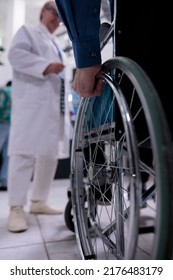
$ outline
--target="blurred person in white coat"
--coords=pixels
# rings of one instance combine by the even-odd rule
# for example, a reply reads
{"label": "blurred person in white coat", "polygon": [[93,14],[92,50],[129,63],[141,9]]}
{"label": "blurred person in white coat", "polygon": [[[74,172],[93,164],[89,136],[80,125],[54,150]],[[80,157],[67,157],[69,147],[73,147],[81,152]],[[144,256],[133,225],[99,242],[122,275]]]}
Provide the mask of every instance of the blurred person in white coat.
{"label": "blurred person in white coat", "polygon": [[[69,133],[71,132],[70,113],[70,105],[68,101],[68,95],[71,89],[67,76],[66,64],[64,54],[55,40],[57,38],[54,33],[60,24],[60,21],[54,1],[48,1],[43,6],[40,13],[40,23],[35,27],[28,26],[24,25],[18,30],[13,39],[9,50],[8,57],[13,70],[12,108],[11,117],[11,123],[8,152],[9,156],[9,168],[8,183],[10,211],[7,228],[12,232],[19,232],[27,230],[28,226],[23,208],[26,204],[27,200],[27,193],[32,176],[33,176],[33,189],[31,199],[30,213],[37,214],[62,214],[62,211],[51,206],[46,203],[50,189],[51,182],[54,178],[57,166],[58,158],[69,158]],[[65,112],[61,114],[60,105],[60,96],[62,81],[64,81],[65,87]]]}

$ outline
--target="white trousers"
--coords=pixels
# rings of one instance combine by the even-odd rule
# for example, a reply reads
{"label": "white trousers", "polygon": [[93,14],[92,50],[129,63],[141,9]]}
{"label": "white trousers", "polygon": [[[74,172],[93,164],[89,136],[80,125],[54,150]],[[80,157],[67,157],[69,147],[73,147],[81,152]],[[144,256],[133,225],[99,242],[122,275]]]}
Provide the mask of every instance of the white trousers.
{"label": "white trousers", "polygon": [[56,158],[45,156],[39,156],[39,157],[19,155],[13,155],[9,157],[8,179],[9,206],[24,206],[27,201],[27,191],[28,191],[32,176],[33,176],[33,185],[32,183],[33,188],[32,192],[31,199],[32,200],[46,201],[50,190],[51,182],[53,181],[57,166],[58,162]]}

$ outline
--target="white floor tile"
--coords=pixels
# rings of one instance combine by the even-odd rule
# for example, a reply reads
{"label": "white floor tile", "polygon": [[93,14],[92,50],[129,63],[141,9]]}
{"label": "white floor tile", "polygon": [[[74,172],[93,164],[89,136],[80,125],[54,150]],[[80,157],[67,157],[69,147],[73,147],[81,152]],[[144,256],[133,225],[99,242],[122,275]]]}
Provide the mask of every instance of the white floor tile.
{"label": "white floor tile", "polygon": [[42,231],[42,236],[45,242],[63,241],[66,240],[74,240],[75,238],[75,234],[70,231],[67,228],[64,221],[64,215],[51,216],[45,215],[38,215],[37,217],[39,222],[41,233]]}
{"label": "white floor tile", "polygon": [[8,231],[6,227],[7,220],[3,219],[4,220],[0,220],[0,249],[5,248],[9,248],[28,245],[38,244],[42,244],[43,242],[42,236],[37,223],[36,217],[33,216],[28,214],[26,217],[27,217],[28,225],[29,227],[27,231],[19,233],[13,233]]}
{"label": "white floor tile", "polygon": [[63,241],[54,243],[50,243],[46,244],[46,245],[50,259],[53,260],[79,260],[81,259],[80,256],[77,245],[75,240],[69,240],[67,241]]}
{"label": "white floor tile", "polygon": [[0,260],[47,260],[48,258],[45,248],[44,244],[38,244],[40,245],[35,245],[19,246],[13,247],[6,249],[0,249]]}

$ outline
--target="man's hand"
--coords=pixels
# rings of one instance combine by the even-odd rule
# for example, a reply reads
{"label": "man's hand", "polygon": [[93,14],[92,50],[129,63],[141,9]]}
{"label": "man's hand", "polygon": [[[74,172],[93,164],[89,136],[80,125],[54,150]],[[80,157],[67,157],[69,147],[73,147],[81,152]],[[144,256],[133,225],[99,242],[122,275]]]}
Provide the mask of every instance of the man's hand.
{"label": "man's hand", "polygon": [[82,97],[90,97],[99,96],[101,92],[103,85],[103,80],[101,79],[96,78],[96,74],[98,78],[98,76],[101,75],[101,65],[98,65],[94,66],[86,68],[81,68],[76,70],[76,72],[73,83],[73,88],[75,92]]}

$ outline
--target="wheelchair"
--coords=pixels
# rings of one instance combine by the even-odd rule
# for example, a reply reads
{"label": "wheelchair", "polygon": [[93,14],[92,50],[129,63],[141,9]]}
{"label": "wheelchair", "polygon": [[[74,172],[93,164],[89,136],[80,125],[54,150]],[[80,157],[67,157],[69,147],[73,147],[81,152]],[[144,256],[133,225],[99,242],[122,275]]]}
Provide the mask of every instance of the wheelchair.
{"label": "wheelchair", "polygon": [[[134,61],[126,57],[115,57],[103,63],[103,87],[101,95],[93,98],[81,98],[75,123],[74,133],[71,156],[71,185],[68,195],[68,201],[65,211],[65,221],[68,228],[75,233],[76,239],[82,260],[124,260],[145,259],[164,260],[172,258],[173,236],[173,153],[170,132],[159,97],[151,81],[141,67]],[[112,35],[114,24],[112,23],[104,34],[101,46],[105,46]],[[150,244],[145,241],[146,235],[150,235]],[[148,245],[144,252],[143,246],[144,242]],[[146,175],[147,181],[142,180]]]}

